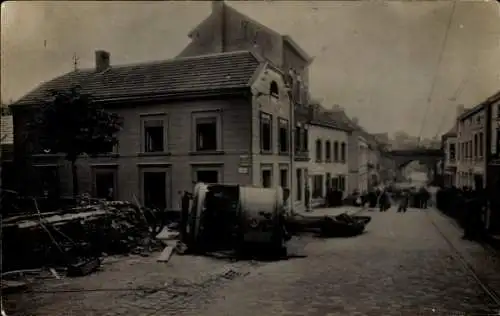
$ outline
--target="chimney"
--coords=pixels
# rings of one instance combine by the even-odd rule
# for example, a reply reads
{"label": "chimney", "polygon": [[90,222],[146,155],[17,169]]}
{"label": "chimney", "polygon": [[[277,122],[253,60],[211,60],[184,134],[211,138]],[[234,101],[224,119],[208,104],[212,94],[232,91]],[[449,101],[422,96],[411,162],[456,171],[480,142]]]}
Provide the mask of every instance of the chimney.
{"label": "chimney", "polygon": [[101,72],[107,70],[110,66],[110,53],[106,51],[100,50],[99,50],[95,52],[95,54],[96,72]]}
{"label": "chimney", "polygon": [[465,108],[464,105],[458,105],[456,108],[456,117],[458,118],[459,116],[465,112]]}
{"label": "chimney", "polygon": [[223,0],[213,0],[212,3],[212,13],[216,14],[222,12],[223,9],[225,5]]}
{"label": "chimney", "polygon": [[358,125],[359,121],[357,117],[353,117],[352,119],[351,117],[351,121],[356,125]]}

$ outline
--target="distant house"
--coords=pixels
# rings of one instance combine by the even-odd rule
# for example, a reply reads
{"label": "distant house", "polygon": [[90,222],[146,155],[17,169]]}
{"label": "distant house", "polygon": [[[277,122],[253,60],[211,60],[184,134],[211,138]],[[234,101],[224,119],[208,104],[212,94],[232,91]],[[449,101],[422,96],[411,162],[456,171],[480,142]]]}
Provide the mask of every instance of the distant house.
{"label": "distant house", "polygon": [[95,68],[70,72],[43,84],[19,100],[13,106],[17,167],[20,190],[30,180],[38,185],[34,190],[39,193],[47,186],[57,186],[60,194],[71,194],[70,168],[60,155],[48,155],[35,145],[27,143],[24,138],[25,124],[30,118],[30,107],[37,107],[37,100],[43,97],[46,90],[67,88],[78,83],[84,92],[90,93],[106,109],[117,113],[124,118],[124,128],[119,135],[119,145],[108,153],[95,158],[81,157],[78,161],[80,189],[97,197],[105,197],[111,187],[115,199],[132,200],[136,197],[145,205],[171,209],[179,209],[181,191],[191,191],[195,181],[212,183],[217,182],[269,186],[291,186],[290,158],[291,140],[289,136],[291,128],[290,103],[282,72],[264,59],[249,51],[227,52],[131,65],[111,66],[109,52],[97,51]]}

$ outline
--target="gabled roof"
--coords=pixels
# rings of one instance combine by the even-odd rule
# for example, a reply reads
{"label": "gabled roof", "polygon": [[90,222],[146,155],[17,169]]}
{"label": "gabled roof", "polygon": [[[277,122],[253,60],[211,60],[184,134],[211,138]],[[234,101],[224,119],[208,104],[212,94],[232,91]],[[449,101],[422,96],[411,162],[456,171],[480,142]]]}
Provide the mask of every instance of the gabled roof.
{"label": "gabled roof", "polygon": [[444,136],[441,137],[445,138],[458,136],[457,135],[457,126],[455,123],[454,125],[449,131],[442,135]]}
{"label": "gabled roof", "polygon": [[159,61],[141,63],[130,65],[113,66],[102,72],[97,72],[93,69],[80,70],[67,73],[61,76],[42,84],[19,100],[13,105],[35,104],[46,95],[47,90],[54,89],[66,89],[74,85],[80,85],[83,93],[90,93],[96,100],[103,101],[118,98],[131,98],[143,96],[151,96],[181,94],[187,95],[190,93],[208,91],[249,87],[252,83],[253,78],[261,63],[258,57],[249,51],[232,52],[213,54]]}
{"label": "gabled roof", "polygon": [[[313,113],[310,117],[309,124],[334,129],[350,132],[352,130],[351,126],[344,121],[342,117],[342,114],[337,111],[329,111],[325,109],[322,105],[318,103],[317,104],[313,104],[309,105],[310,108]],[[317,107],[317,109],[313,110],[314,107]]]}
{"label": "gabled roof", "polygon": [[295,42],[289,35],[286,35],[282,36],[284,42],[288,43],[299,55],[302,59],[303,59],[309,64],[311,64],[313,60],[313,58],[306,53],[300,46],[300,45]]}
{"label": "gabled roof", "polygon": [[486,106],[490,104],[492,104],[499,101],[500,99],[500,90],[494,94],[490,96],[485,100],[472,108],[465,110],[457,119],[462,120],[468,118],[469,116],[481,111]]}

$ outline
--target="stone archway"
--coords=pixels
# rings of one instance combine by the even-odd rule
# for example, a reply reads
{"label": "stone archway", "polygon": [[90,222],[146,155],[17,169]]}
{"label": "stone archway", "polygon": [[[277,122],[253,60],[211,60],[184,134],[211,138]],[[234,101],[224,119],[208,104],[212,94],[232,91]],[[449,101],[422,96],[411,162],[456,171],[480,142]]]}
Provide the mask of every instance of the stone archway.
{"label": "stone archway", "polygon": [[426,166],[428,177],[431,181],[435,182],[439,182],[439,177],[438,166],[440,162],[443,158],[444,154],[442,150],[428,149],[415,149],[411,150],[400,150],[391,152],[392,157],[395,163],[396,169],[397,178],[401,179],[402,172],[404,168],[414,161],[417,161]]}

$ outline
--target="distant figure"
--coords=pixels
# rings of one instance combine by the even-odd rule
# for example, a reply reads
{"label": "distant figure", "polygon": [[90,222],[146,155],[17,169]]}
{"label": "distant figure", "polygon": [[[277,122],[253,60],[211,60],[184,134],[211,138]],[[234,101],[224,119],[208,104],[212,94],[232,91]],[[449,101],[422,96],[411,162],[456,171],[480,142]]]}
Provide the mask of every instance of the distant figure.
{"label": "distant figure", "polygon": [[378,201],[380,212],[384,212],[388,210],[390,206],[388,192],[387,194],[386,190],[382,190],[379,195]]}
{"label": "distant figure", "polygon": [[308,185],[306,182],[305,187],[305,205],[306,211],[310,211],[310,190]]}
{"label": "distant figure", "polygon": [[109,189],[108,187],[108,192],[106,198],[107,201],[112,201],[114,200],[113,196],[114,191],[112,187],[110,187]]}
{"label": "distant figure", "polygon": [[400,200],[397,212],[401,212],[405,213],[407,210],[409,202],[409,191],[408,193],[405,189],[401,194]]}

